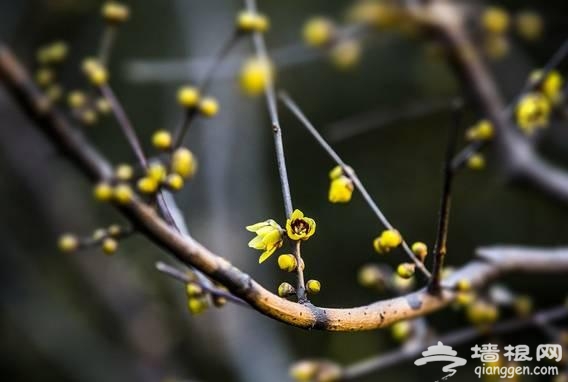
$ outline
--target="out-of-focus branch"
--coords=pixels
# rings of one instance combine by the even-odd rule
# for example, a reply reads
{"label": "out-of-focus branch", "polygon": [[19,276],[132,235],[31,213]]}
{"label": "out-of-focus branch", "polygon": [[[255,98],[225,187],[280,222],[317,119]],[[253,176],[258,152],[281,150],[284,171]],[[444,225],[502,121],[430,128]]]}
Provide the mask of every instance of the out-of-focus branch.
{"label": "out-of-focus branch", "polygon": [[535,151],[530,142],[525,139],[511,126],[505,106],[494,81],[479,52],[467,32],[462,8],[458,3],[439,0],[433,0],[421,5],[414,5],[409,8],[417,19],[428,25],[440,34],[448,46],[452,63],[454,67],[464,82],[473,93],[484,112],[496,128],[496,141],[506,173],[513,179],[526,182],[564,203],[568,203],[568,174],[544,161]]}
{"label": "out-of-focus branch", "polygon": [[521,318],[517,318],[495,324],[490,328],[483,331],[475,327],[471,327],[455,331],[430,340],[423,347],[419,346],[405,347],[364,360],[342,368],[340,380],[344,381],[353,380],[378,372],[401,363],[411,361],[420,355],[424,348],[439,341],[446,345],[455,346],[466,343],[488,334],[493,335],[500,335],[517,331],[532,327],[539,327],[543,324],[567,318],[568,316],[568,309],[563,306],[537,312],[529,317]]}
{"label": "out-of-focus branch", "polygon": [[[463,279],[468,280],[473,288],[482,286],[503,273],[511,270],[526,272],[568,272],[568,247],[550,256],[539,256],[519,250],[513,255],[495,258],[482,252],[479,258],[470,262],[442,282],[443,292],[438,296],[433,296],[424,289],[402,296],[354,308],[322,308],[307,304],[300,304],[281,298],[265,289],[248,275],[235,267],[223,258],[213,253],[195,240],[191,240],[165,222],[151,206],[134,197],[130,204],[116,206],[131,222],[138,231],[186,265],[194,267],[224,286],[233,294],[246,302],[258,311],[277,320],[298,327],[334,331],[357,331],[381,328],[398,321],[422,316],[445,307],[456,298],[453,290],[456,282]],[[7,48],[0,44],[0,80],[24,111],[64,154],[94,182],[110,177],[111,167],[104,157],[85,140],[80,132],[72,127],[63,115],[51,106],[43,94],[37,89],[27,73]]]}

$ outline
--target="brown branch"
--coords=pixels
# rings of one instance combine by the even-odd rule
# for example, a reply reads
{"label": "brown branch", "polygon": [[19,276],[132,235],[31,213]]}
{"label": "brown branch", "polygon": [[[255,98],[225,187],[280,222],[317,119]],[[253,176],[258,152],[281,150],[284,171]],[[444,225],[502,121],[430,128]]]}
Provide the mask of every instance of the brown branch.
{"label": "brown branch", "polygon": [[[153,208],[135,197],[130,204],[117,207],[131,222],[138,231],[183,263],[196,268],[262,313],[277,320],[298,327],[334,331],[356,331],[382,328],[400,320],[418,317],[444,308],[454,300],[455,295],[451,290],[458,280],[467,279],[473,287],[480,287],[505,272],[511,271],[536,272],[568,272],[568,248],[552,256],[534,256],[520,251],[503,259],[481,254],[480,258],[467,264],[442,283],[444,290],[440,296],[432,296],[424,289],[399,297],[373,303],[369,305],[345,309],[316,307],[311,304],[300,304],[281,298],[265,289],[248,275],[235,267],[223,258],[213,253],[195,240],[190,240],[161,219]],[[51,107],[48,101],[33,83],[26,72],[7,48],[0,44],[0,79],[17,103],[36,124],[71,161],[94,182],[109,178],[112,174],[111,166],[98,151],[94,149],[57,109]]]}
{"label": "brown branch", "polygon": [[422,346],[405,347],[370,358],[353,364],[343,368],[339,380],[344,381],[358,379],[404,362],[412,361],[421,354],[425,347],[440,341],[445,345],[454,346],[469,342],[480,337],[487,335],[499,335],[513,332],[525,329],[531,327],[539,327],[544,323],[565,319],[568,315],[568,309],[563,306],[537,312],[530,317],[522,318],[517,318],[495,324],[491,328],[484,330],[480,330],[479,328],[471,327],[455,331],[430,340]]}
{"label": "brown branch", "polygon": [[507,174],[514,180],[523,181],[546,193],[564,203],[568,203],[568,174],[544,161],[535,151],[530,142],[523,137],[511,126],[507,110],[494,81],[482,59],[477,48],[467,33],[461,6],[454,2],[439,0],[433,0],[424,5],[416,5],[410,9],[416,18],[437,31],[447,44],[453,66],[464,82],[473,92],[480,106],[495,127],[497,148],[502,157],[502,163]]}

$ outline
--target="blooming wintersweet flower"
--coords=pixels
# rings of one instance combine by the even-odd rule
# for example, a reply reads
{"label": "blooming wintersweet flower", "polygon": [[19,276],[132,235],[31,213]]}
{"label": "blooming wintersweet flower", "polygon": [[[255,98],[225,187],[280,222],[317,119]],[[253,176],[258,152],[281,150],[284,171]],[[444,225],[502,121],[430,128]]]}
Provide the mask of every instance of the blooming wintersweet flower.
{"label": "blooming wintersweet flower", "polygon": [[274,220],[271,219],[245,227],[247,230],[256,234],[257,236],[251,240],[248,244],[249,247],[259,250],[264,251],[259,258],[259,264],[263,262],[267,259],[278,249],[283,246],[283,229]]}
{"label": "blooming wintersweet flower", "polygon": [[551,111],[550,101],[541,93],[533,92],[525,95],[519,102],[516,109],[516,121],[520,128],[530,135],[536,128],[543,128],[547,126],[549,122]]}
{"label": "blooming wintersweet flower", "polygon": [[315,232],[316,228],[316,224],[314,220],[310,218],[304,216],[303,212],[297,209],[296,208],[286,223],[286,230],[288,237],[294,240],[306,240],[312,236]]}

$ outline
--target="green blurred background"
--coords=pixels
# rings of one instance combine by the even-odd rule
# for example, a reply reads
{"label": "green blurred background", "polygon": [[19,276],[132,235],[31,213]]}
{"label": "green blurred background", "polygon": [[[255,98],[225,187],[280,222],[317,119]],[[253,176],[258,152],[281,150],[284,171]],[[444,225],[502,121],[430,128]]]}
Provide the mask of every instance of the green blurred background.
{"label": "green blurred background", "polygon": [[[94,228],[123,220],[111,208],[94,203],[89,184],[30,124],[3,92],[0,97],[0,252],[0,377],[14,381],[160,381],[165,378],[196,381],[286,381],[289,363],[306,357],[329,358],[345,364],[397,347],[387,330],[352,334],[332,334],[291,328],[234,305],[193,317],[186,311],[184,287],[153,270],[155,261],[170,259],[140,235],[124,241],[115,257],[106,257],[96,249],[64,256],[55,249],[58,234],[69,231],[88,235]],[[244,226],[270,217],[283,222],[284,217],[270,129],[264,99],[243,96],[235,79],[241,61],[252,53],[250,41],[242,41],[222,67],[210,93],[219,99],[222,110],[216,119],[198,121],[189,133],[188,146],[198,155],[200,167],[196,178],[176,197],[194,236],[272,290],[289,277],[278,271],[274,258],[259,267],[256,252],[246,247],[250,236]],[[339,72],[326,60],[301,47],[301,27],[313,15],[327,15],[341,21],[348,2],[324,0],[260,0],[259,7],[272,18],[267,43],[271,51],[294,45],[294,52],[278,56],[285,61],[297,61],[278,70],[278,86],[288,91],[325,136],[336,121],[371,112],[385,117],[429,104],[439,105],[460,94],[459,86],[445,61],[432,58],[424,41],[385,32],[375,33],[366,44],[360,64],[353,71]],[[133,19],[121,29],[112,58],[112,83],[149,151],[150,133],[159,128],[174,128],[182,116],[175,103],[176,87],[200,77],[202,70],[140,72],[162,61],[202,60],[214,56],[231,33],[235,13],[243,6],[239,1],[148,0],[131,3]],[[348,206],[327,203],[328,173],[334,164],[286,110],[280,109],[294,205],[318,221],[317,234],[303,247],[308,277],[322,281],[322,292],[312,299],[318,305],[345,307],[367,303],[379,297],[356,283],[357,270],[365,263],[380,261],[395,265],[403,260],[402,253],[380,259],[373,253],[371,241],[382,229],[358,194]],[[409,239],[433,243],[449,112],[440,109],[425,116],[400,120],[333,142],[339,153],[352,165],[393,224]],[[564,246],[568,237],[567,208],[533,189],[509,186],[490,152],[486,171],[461,173],[456,180],[450,233],[448,262],[458,267],[472,257],[476,247],[497,244]],[[71,45],[71,57],[61,73],[66,88],[83,87],[79,66],[82,58],[96,52],[102,27],[97,0],[3,0],[0,4],[0,37],[32,68],[35,48],[56,39],[65,39]],[[561,1],[499,1],[510,11],[533,6],[546,18],[546,34],[540,42],[529,44],[513,39],[510,55],[491,65],[503,93],[509,99],[519,90],[531,68],[542,66],[568,35],[565,19],[568,3]],[[533,295],[539,308],[562,302],[568,284],[565,277],[515,276],[503,280],[513,290]],[[116,163],[133,159],[113,119],[85,131],[97,147]],[[551,160],[568,167],[566,122],[558,122],[539,141],[541,152]],[[461,312],[450,309],[427,319],[441,333],[468,325]],[[365,380],[431,380],[407,363]],[[469,125],[481,116],[469,102],[466,120]],[[531,331],[515,336],[526,342],[543,340]],[[474,380],[474,373],[460,373],[461,380]],[[469,343],[456,350],[469,354]]]}

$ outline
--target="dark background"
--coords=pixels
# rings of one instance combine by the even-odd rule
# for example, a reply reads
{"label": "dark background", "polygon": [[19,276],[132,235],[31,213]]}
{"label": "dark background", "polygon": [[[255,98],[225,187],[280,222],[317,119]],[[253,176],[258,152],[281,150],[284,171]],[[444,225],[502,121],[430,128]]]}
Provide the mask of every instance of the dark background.
{"label": "dark background", "polygon": [[[395,347],[388,330],[351,334],[309,332],[289,327],[232,305],[193,318],[186,310],[183,286],[155,272],[154,261],[170,259],[140,235],[124,241],[115,257],[106,257],[96,249],[64,256],[55,249],[58,234],[69,231],[87,235],[99,226],[123,221],[111,208],[93,203],[89,184],[40,135],[4,94],[0,94],[0,315],[0,375],[4,381],[159,381],[170,376],[174,380],[285,381],[289,363],[305,357],[329,358],[346,364]],[[250,41],[243,41],[222,67],[210,93],[221,101],[220,116],[194,125],[187,143],[201,161],[198,175],[177,198],[195,237],[273,290],[288,277],[277,270],[274,258],[259,267],[256,252],[246,247],[250,236],[243,226],[271,217],[282,222],[284,218],[269,123],[263,99],[246,97],[239,91],[235,75],[242,59],[251,55]],[[174,99],[177,86],[199,77],[203,70],[155,71],[143,78],[134,68],[161,61],[212,58],[231,32],[235,12],[242,6],[238,1],[148,0],[132,3],[132,20],[121,29],[112,59],[112,83],[147,147],[152,130],[175,127],[181,116]],[[288,91],[322,132],[339,120],[372,111],[387,115],[403,113],[410,106],[444,102],[459,93],[459,85],[445,61],[430,58],[424,41],[380,31],[367,42],[360,65],[353,71],[339,72],[324,58],[307,59],[278,71],[278,85]],[[382,260],[394,266],[404,259],[402,253],[378,259],[370,243],[382,228],[358,194],[349,205],[331,205],[327,202],[328,172],[334,165],[287,111],[280,109],[294,205],[318,221],[317,234],[303,248],[308,277],[322,281],[322,292],[313,299],[317,305],[344,307],[368,303],[378,297],[356,284],[357,269],[365,263]],[[410,240],[433,242],[441,178],[441,168],[449,114],[441,109],[421,118],[399,121],[334,143],[335,148],[356,170],[391,222]],[[501,244],[548,246],[565,245],[568,231],[567,207],[530,188],[509,186],[490,152],[487,171],[461,173],[456,180],[449,243],[448,263],[458,266],[471,258],[478,246]],[[79,67],[82,57],[96,53],[101,27],[98,1],[48,0],[0,1],[0,35],[31,68],[36,47],[56,39],[65,39],[71,45],[71,58],[65,65],[61,79],[67,88],[84,86]],[[565,20],[568,3],[561,1],[500,1],[510,10],[534,6],[546,17],[546,37],[531,45],[514,39],[510,55],[491,65],[502,91],[508,99],[516,94],[531,69],[543,65],[568,35]],[[270,49],[301,44],[301,28],[306,19],[319,13],[341,20],[348,2],[323,0],[261,1],[259,6],[273,21],[266,40]],[[560,276],[514,276],[503,280],[512,290],[533,295],[539,308],[562,302],[568,283]],[[133,159],[112,118],[85,132],[97,147],[116,162]],[[568,166],[566,122],[559,122],[542,138],[540,150],[551,160]],[[449,309],[427,319],[440,332],[467,325],[463,313]],[[380,373],[383,380],[428,380],[409,364]],[[510,343],[541,343],[544,339],[535,332],[525,332],[510,338]],[[473,107],[468,107],[467,124],[481,117]],[[474,380],[475,374],[460,372],[460,380]],[[470,354],[468,344],[457,349],[460,354]]]}

